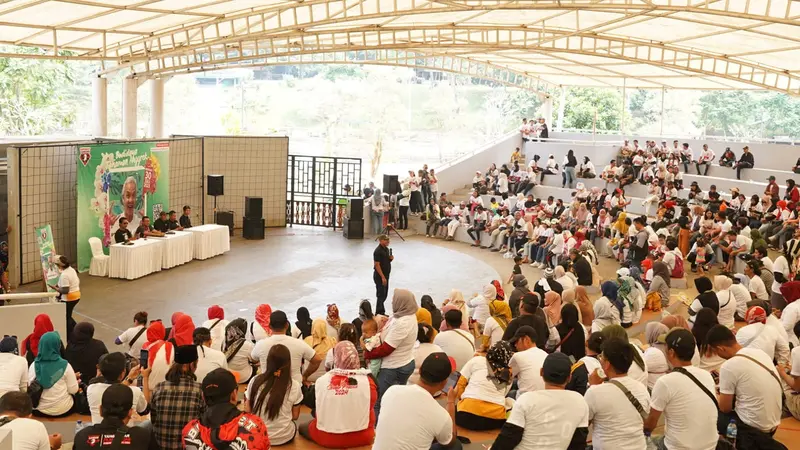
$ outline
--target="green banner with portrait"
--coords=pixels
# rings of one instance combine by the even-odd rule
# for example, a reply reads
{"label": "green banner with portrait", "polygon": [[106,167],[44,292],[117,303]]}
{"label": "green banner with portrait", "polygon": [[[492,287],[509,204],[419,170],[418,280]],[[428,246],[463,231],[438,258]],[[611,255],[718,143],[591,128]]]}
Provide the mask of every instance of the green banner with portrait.
{"label": "green banner with portrait", "polygon": [[123,216],[129,220],[128,228],[133,232],[140,224],[143,216],[155,218],[161,211],[169,211],[169,142],[134,142],[128,143],[99,144],[79,147],[77,166],[77,230],[78,270],[82,272],[88,270],[93,253],[90,240],[97,238],[104,253],[109,254],[109,246],[114,244],[114,234],[119,227],[119,221]]}

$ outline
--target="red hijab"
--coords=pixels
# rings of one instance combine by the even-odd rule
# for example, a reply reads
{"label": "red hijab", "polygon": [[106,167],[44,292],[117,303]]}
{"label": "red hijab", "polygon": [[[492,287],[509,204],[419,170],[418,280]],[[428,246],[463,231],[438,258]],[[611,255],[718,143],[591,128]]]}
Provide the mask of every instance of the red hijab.
{"label": "red hijab", "polygon": [[223,308],[218,305],[214,305],[210,307],[209,307],[207,312],[209,321],[210,320],[215,319],[220,319],[220,320],[224,319],[225,314]]}
{"label": "red hijab", "polygon": [[184,314],[179,317],[172,328],[172,338],[177,346],[192,345],[193,343],[193,333],[195,326],[190,316]]}
{"label": "red hijab", "polygon": [[40,339],[45,333],[54,331],[54,327],[51,320],[47,314],[38,314],[34,320],[34,331],[24,339],[21,346],[22,353],[23,357],[26,353],[27,345],[29,342],[31,351],[34,356],[38,356],[38,347]]}
{"label": "red hijab", "polygon": [[272,336],[272,331],[270,327],[270,318],[272,311],[271,305],[265,304],[260,304],[257,308],[255,312],[255,319],[257,323],[261,326],[268,336]]}
{"label": "red hijab", "polygon": [[781,293],[784,297],[787,303],[791,303],[797,300],[800,296],[800,281],[790,281],[782,284],[780,288]]}
{"label": "red hijab", "polygon": [[166,331],[166,329],[161,321],[151,323],[146,332],[147,341],[143,348],[149,351],[148,358],[149,367],[153,366],[156,355],[161,347],[166,345],[165,351],[167,364],[170,364],[171,354],[172,356],[172,343],[163,341]]}
{"label": "red hijab", "polygon": [[502,301],[505,299],[503,290],[501,284],[498,280],[494,280],[491,282],[494,286],[496,290],[496,300],[500,300]]}

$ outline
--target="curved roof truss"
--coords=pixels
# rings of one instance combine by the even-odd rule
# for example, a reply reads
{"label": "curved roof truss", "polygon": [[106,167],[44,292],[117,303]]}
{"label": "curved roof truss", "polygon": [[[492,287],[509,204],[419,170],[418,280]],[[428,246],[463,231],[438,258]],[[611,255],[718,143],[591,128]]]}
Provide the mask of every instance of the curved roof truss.
{"label": "curved roof truss", "polygon": [[[0,43],[44,48],[51,57],[63,57],[61,50],[70,50],[71,58],[97,60],[110,64],[105,72],[129,70],[139,76],[154,76],[246,65],[344,62],[325,56],[364,52],[372,58],[348,58],[355,62],[406,65],[410,55],[440,61],[440,70],[463,73],[462,65],[487,68],[473,77],[505,72],[494,81],[544,91],[555,85],[663,88],[730,89],[766,89],[800,96],[800,1],[788,0],[448,0],[11,0],[0,6]],[[35,13],[46,11],[53,13],[41,18]]]}

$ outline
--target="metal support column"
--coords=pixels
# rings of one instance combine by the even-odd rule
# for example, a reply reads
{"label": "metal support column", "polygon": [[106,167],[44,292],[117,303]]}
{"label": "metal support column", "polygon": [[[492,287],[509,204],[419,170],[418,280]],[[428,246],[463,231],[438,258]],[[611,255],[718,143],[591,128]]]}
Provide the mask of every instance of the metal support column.
{"label": "metal support column", "polygon": [[664,132],[664,111],[665,87],[662,87],[661,94],[661,101],[660,122],[660,135],[663,136]]}
{"label": "metal support column", "polygon": [[620,130],[623,137],[626,133],[625,113],[627,109],[626,86],[626,78],[623,78],[622,101],[621,113],[620,122],[621,125]]}

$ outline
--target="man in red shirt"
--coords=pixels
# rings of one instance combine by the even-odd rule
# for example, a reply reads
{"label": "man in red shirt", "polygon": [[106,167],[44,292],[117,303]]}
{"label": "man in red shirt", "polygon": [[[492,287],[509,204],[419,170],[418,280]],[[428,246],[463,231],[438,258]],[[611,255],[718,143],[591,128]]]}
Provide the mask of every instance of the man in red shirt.
{"label": "man in red shirt", "polygon": [[242,412],[237,409],[237,400],[238,388],[236,380],[233,374],[227,370],[218,368],[208,374],[202,382],[202,392],[207,405],[207,409],[201,418],[193,420],[186,425],[182,431],[185,450],[220,450],[232,448],[246,448],[250,450],[269,450],[270,444],[267,429],[261,418],[255,415]]}

